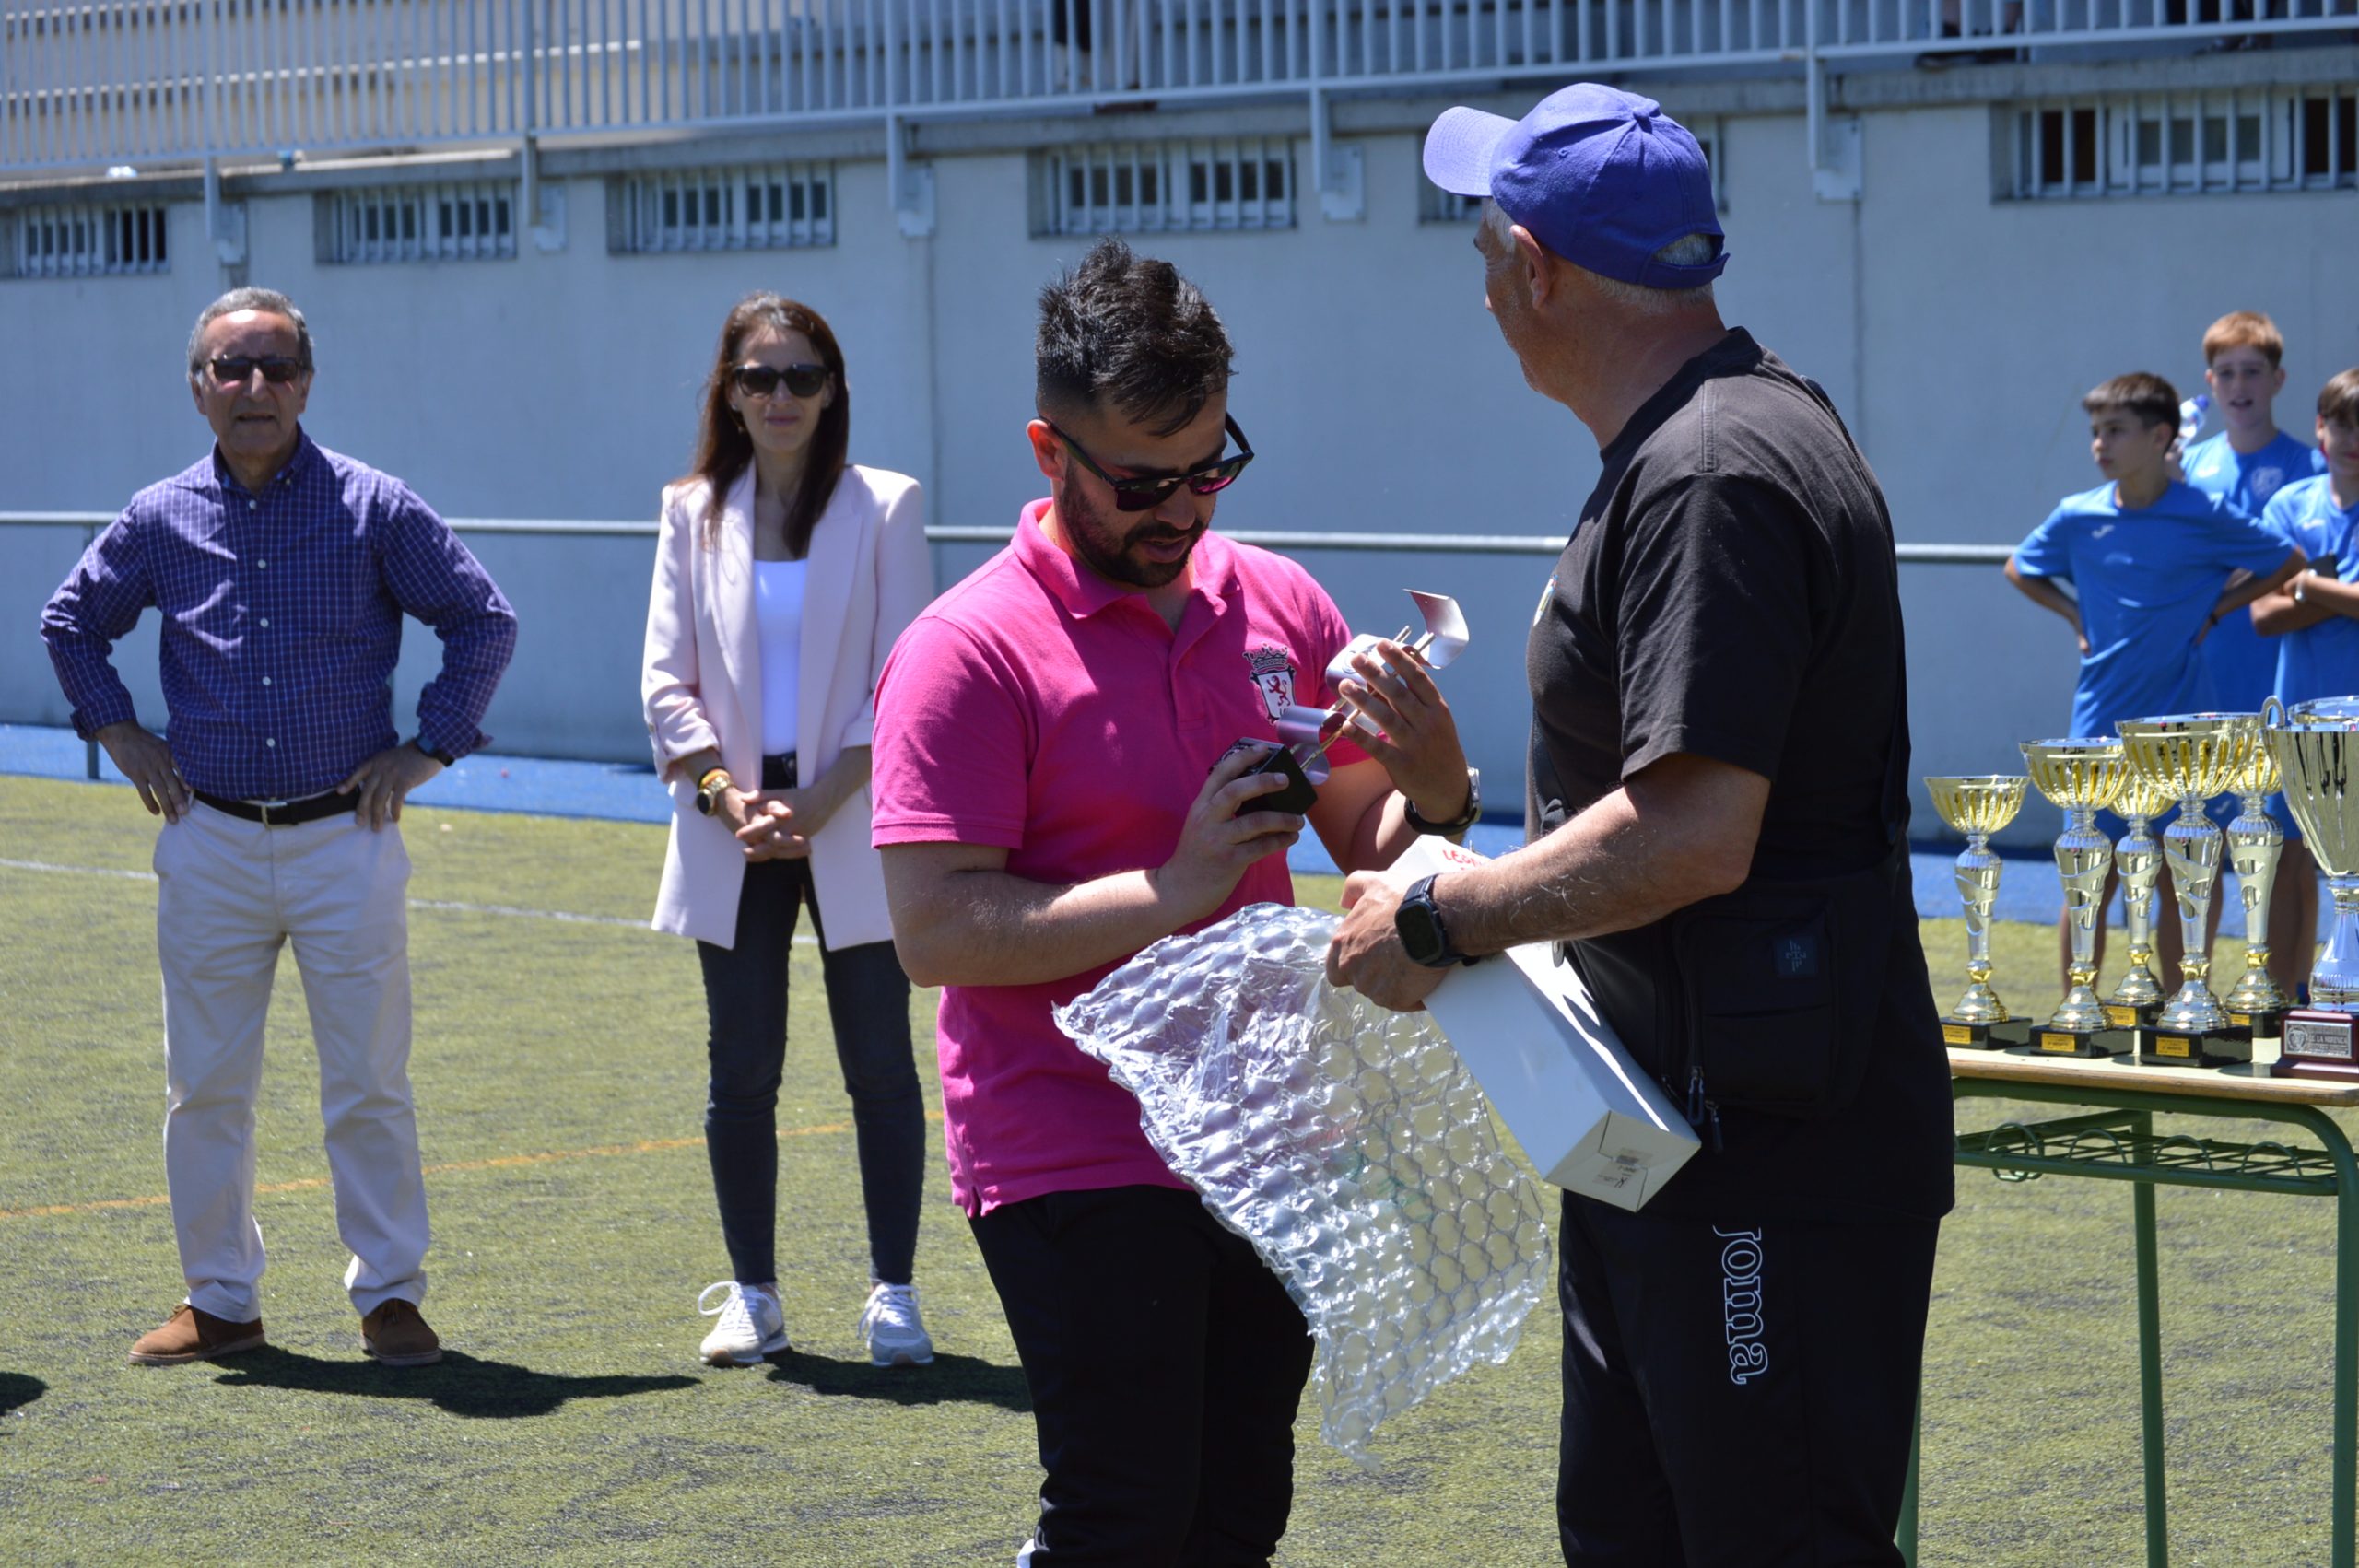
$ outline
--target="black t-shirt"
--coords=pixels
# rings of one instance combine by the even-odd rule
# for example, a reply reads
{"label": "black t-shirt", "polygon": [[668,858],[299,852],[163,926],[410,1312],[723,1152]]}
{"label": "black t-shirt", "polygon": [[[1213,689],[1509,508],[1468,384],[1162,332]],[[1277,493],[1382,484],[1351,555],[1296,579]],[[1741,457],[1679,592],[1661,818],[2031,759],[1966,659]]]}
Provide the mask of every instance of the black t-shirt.
{"label": "black t-shirt", "polygon": [[[1580,812],[1654,761],[1682,752],[1745,768],[1771,780],[1752,874],[1757,880],[1832,876],[1884,863],[1905,827],[1907,741],[1902,628],[1890,519],[1876,481],[1822,391],[1736,329],[1675,374],[1602,453],[1602,472],[1539,607],[1527,649],[1533,703],[1528,830],[1534,837]],[[1647,1212],[1720,1219],[1837,1223],[1945,1213],[1953,1201],[1953,1126],[1947,1069],[1907,876],[1895,878],[1881,996],[1859,1091],[1837,1111],[1810,1120],[1730,1108],[1690,1163],[1649,1203]],[[1667,921],[1570,944],[1571,955],[1641,1066],[1666,1079],[1666,1047],[1632,999],[1681,981]]]}

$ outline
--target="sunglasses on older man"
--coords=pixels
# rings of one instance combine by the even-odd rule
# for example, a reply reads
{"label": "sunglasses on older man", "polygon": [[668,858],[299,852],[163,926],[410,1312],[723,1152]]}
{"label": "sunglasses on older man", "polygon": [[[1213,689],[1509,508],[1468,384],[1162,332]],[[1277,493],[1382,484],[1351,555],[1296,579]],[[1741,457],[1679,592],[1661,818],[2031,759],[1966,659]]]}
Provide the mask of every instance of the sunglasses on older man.
{"label": "sunglasses on older man", "polygon": [[1118,477],[1106,472],[1072,437],[1049,421],[1049,427],[1084,467],[1109,486],[1117,509],[1125,512],[1145,511],[1160,504],[1184,484],[1195,495],[1211,495],[1230,486],[1255,456],[1245,436],[1233,417],[1225,418],[1224,429],[1240,450],[1235,456],[1221,458],[1177,474]]}
{"label": "sunglasses on older man", "polygon": [[751,397],[770,397],[782,383],[788,392],[798,398],[810,398],[821,392],[828,383],[829,372],[823,364],[797,363],[781,368],[749,362],[735,367],[732,372],[733,383],[740,393]]}
{"label": "sunglasses on older man", "polygon": [[214,357],[208,362],[208,369],[217,384],[225,387],[242,386],[248,383],[256,369],[260,370],[265,381],[274,385],[289,384],[309,368],[295,357]]}

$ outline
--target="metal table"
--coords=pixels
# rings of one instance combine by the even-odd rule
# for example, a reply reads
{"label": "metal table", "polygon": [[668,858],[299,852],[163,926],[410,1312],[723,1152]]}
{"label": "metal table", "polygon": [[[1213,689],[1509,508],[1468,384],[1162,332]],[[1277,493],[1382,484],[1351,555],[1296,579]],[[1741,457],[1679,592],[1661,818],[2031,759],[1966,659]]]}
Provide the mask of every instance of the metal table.
{"label": "metal table", "polygon": [[[2154,1188],[2161,1185],[2330,1198],[2336,1201],[2333,1442],[2330,1565],[2359,1568],[2354,1560],[2354,1498],[2359,1492],[2359,1170],[2350,1141],[2321,1107],[2359,1106],[2359,1083],[2267,1077],[2274,1046],[2263,1042],[2252,1065],[2221,1069],[2146,1067],[2130,1058],[2083,1059],[1951,1049],[1954,1099],[1995,1098],[2101,1108],[2037,1123],[2014,1121],[1957,1138],[1956,1164],[2019,1181],[2052,1174],[2132,1183],[2138,1295],[2138,1332],[2148,1568],[2165,1568],[2168,1555],[2160,1353],[2157,1247]],[[2307,1130],[2318,1147],[2154,1134],[2156,1114],[2278,1121]],[[1907,1562],[1915,1565],[1920,1438],[1911,1456],[1899,1540]]]}

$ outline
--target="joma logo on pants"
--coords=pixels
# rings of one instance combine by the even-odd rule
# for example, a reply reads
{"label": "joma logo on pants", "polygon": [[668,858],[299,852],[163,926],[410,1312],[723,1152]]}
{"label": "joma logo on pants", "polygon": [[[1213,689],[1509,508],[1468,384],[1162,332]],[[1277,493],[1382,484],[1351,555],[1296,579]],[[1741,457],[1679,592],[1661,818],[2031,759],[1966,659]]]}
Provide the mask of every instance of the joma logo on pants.
{"label": "joma logo on pants", "polygon": [[1725,1332],[1731,1380],[1741,1387],[1766,1371],[1768,1356],[1763,1335],[1761,1277],[1762,1259],[1761,1233],[1758,1229],[1728,1231],[1714,1227],[1714,1235],[1724,1241],[1720,1258]]}

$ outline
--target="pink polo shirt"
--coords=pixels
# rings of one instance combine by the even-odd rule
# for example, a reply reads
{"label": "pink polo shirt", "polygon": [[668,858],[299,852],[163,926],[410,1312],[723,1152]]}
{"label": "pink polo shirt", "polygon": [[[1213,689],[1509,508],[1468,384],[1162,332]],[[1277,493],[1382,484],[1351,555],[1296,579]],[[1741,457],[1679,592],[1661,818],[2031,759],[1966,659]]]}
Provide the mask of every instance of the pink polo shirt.
{"label": "pink polo shirt", "polygon": [[[1350,634],[1328,595],[1292,560],[1207,532],[1193,550],[1194,582],[1176,633],[1143,598],[1084,569],[1040,531],[1046,499],[1025,507],[1012,544],[936,601],[899,638],[880,678],[874,740],[873,833],[876,846],[943,841],[1005,847],[1010,874],[1058,885],[1163,864],[1210,767],[1240,737],[1275,739],[1274,713],[1294,700],[1330,706],[1322,672]],[[938,1051],[954,1195],[970,1215],[1050,1192],[1141,1184],[1183,1187],[1141,1132],[1138,1102],[1057,1029],[1050,1009],[1088,990],[1116,965],[1109,963],[1045,985],[945,987],[939,1008]],[[1249,869],[1211,922],[1254,902],[1292,902],[1284,855],[1272,853]],[[1340,743],[1330,753],[1338,766],[1366,755]]]}

